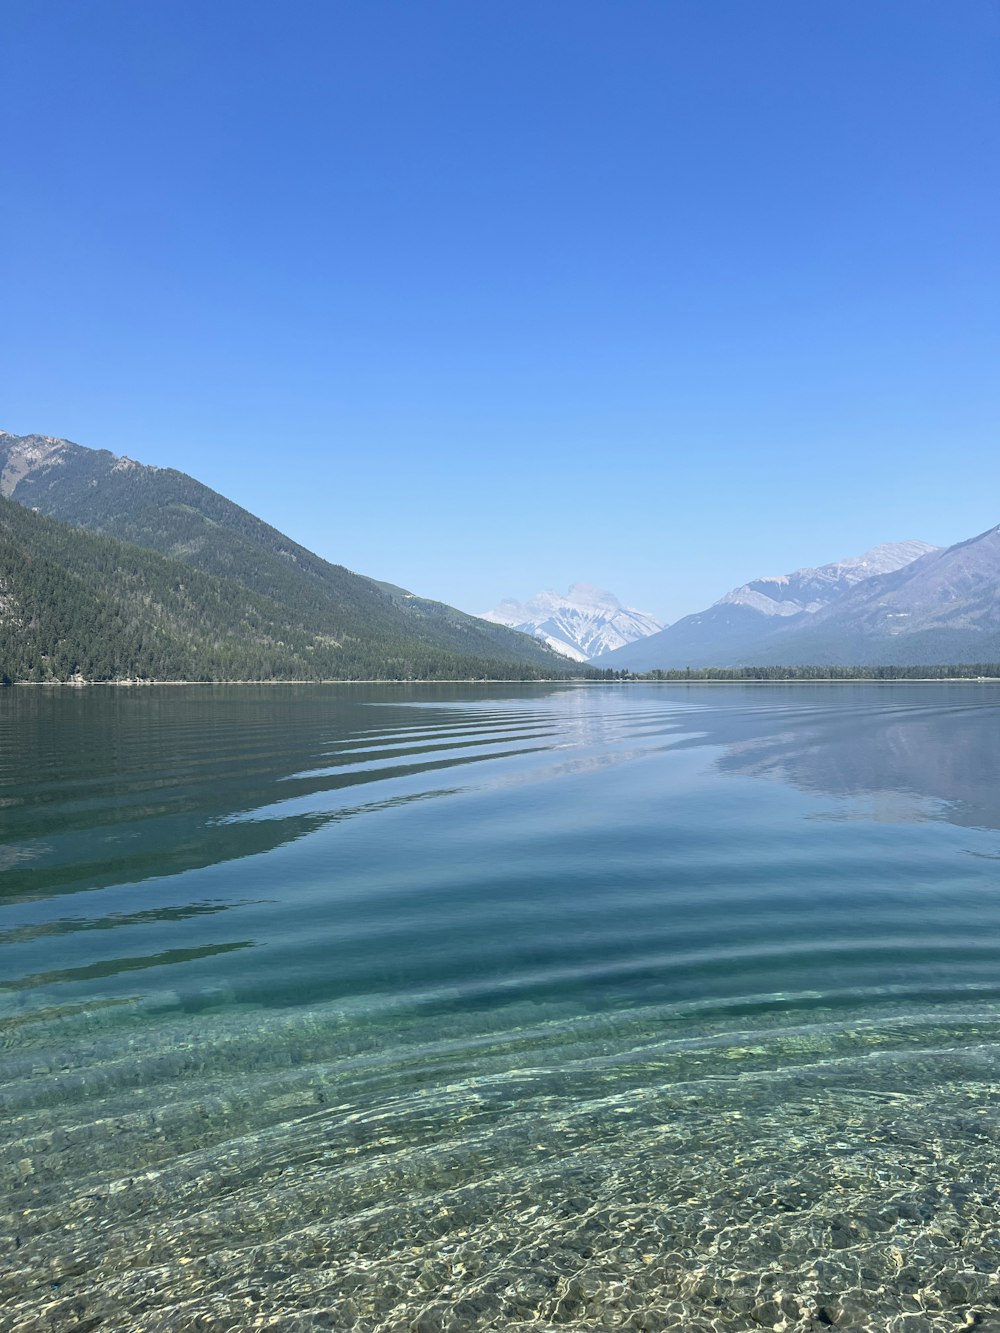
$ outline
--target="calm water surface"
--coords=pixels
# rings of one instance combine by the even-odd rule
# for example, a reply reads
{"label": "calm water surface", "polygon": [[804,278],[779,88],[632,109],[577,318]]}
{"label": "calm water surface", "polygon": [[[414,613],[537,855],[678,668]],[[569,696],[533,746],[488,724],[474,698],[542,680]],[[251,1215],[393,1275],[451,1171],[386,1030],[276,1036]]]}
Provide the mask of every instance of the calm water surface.
{"label": "calm water surface", "polygon": [[0,691],[0,1330],[358,1329],[428,1332],[482,1329],[1000,1329],[1000,687],[973,685],[739,687],[597,686],[175,688]]}

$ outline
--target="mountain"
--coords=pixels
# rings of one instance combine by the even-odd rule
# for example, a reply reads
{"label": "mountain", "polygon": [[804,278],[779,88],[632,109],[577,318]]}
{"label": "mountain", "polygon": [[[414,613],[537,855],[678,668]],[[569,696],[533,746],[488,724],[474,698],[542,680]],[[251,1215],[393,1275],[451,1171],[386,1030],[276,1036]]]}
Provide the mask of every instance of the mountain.
{"label": "mountain", "polygon": [[804,568],[787,575],[759,578],[726,594],[716,605],[746,605],[766,616],[792,616],[802,612],[815,613],[859,583],[876,576],[894,571],[939,548],[920,540],[879,545],[860,556],[837,561],[817,568]]}
{"label": "mountain", "polygon": [[556,651],[579,662],[622,647],[661,629],[660,624],[649,615],[622,605],[614,594],[585,583],[575,583],[565,595],[551,590],[541,592],[523,604],[509,599],[482,615],[482,619],[534,635]]}
{"label": "mountain", "polygon": [[240,507],[182,472],[143,465],[129,458],[46,436],[15,436],[0,431],[0,494],[42,514],[158,554],[179,565],[228,583],[230,596],[249,601],[272,627],[274,643],[293,640],[303,646],[309,635],[327,646],[322,658],[326,675],[414,676],[439,663],[436,674],[489,674],[478,667],[533,668],[535,674],[561,674],[567,664],[535,639],[356,573],[323,560]]}
{"label": "mountain", "polygon": [[362,637],[344,634],[339,640],[275,600],[234,580],[207,574],[155,552],[50,519],[0,497],[0,681],[207,680],[430,679],[477,678],[533,679],[553,676],[553,669],[495,657],[465,655],[379,627]]}
{"label": "mountain", "polygon": [[[852,591],[878,577],[889,575],[939,550],[920,540],[880,545],[862,555],[814,568],[803,568],[786,575],[758,578],[728,593],[707,610],[686,617],[640,643],[591,659],[594,665],[634,671],[773,663],[825,662],[828,658],[774,657],[769,649],[772,642],[782,645],[774,651],[796,652],[791,643],[792,633]],[[845,659],[858,665],[864,659]]]}
{"label": "mountain", "polygon": [[931,665],[944,663],[973,664],[1000,660],[1000,526],[943,550],[935,550],[900,569],[866,580],[807,620],[792,624],[763,647],[762,665],[788,661],[868,665],[919,663]]}

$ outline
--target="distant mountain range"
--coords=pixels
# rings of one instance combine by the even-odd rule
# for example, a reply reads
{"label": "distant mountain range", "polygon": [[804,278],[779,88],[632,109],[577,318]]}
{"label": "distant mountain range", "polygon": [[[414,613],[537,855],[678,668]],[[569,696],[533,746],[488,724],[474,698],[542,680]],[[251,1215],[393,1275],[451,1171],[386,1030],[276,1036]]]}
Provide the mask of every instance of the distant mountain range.
{"label": "distant mountain range", "polygon": [[603,590],[577,583],[565,594],[545,591],[524,604],[508,601],[479,618],[328,562],[184,473],[45,436],[0,434],[0,679],[319,679],[534,678],[570,675],[570,661],[627,670],[793,665],[857,666],[974,664],[1000,661],[1000,526],[944,550],[914,541],[880,546],[860,557],[743,584],[705,611],[665,628]]}
{"label": "distant mountain range", "polygon": [[880,545],[858,557],[848,558],[815,568],[804,568],[787,575],[759,578],[726,594],[716,605],[722,607],[733,605],[746,606],[766,616],[793,616],[802,612],[815,613],[861,582],[876,576],[892,572],[939,548],[921,540]]}
{"label": "distant mountain range", "polygon": [[711,667],[818,664],[823,665],[958,664],[1000,661],[1000,527],[943,550],[918,541],[879,546],[861,557],[770,579],[758,579],[731,592],[706,611],[684,618],[654,636],[591,660],[599,667],[638,671]]}
{"label": "distant mountain range", "polygon": [[[840,664],[937,663],[1000,662],[1000,526],[965,541],[930,553],[893,572],[864,581],[795,629],[794,640],[798,660]],[[765,662],[785,661],[786,645],[779,637],[768,646]]]}
{"label": "distant mountain range", "polygon": [[624,646],[660,630],[661,624],[647,614],[622,605],[614,594],[586,583],[574,583],[565,594],[550,590],[541,592],[522,604],[508,599],[482,615],[482,619],[531,634],[559,653],[580,662]]}
{"label": "distant mountain range", "polygon": [[537,640],[327,562],[189,475],[46,436],[0,434],[0,495],[17,503],[0,505],[0,677],[61,680],[78,673],[100,679],[139,675],[167,678],[385,678],[561,675],[568,664]]}

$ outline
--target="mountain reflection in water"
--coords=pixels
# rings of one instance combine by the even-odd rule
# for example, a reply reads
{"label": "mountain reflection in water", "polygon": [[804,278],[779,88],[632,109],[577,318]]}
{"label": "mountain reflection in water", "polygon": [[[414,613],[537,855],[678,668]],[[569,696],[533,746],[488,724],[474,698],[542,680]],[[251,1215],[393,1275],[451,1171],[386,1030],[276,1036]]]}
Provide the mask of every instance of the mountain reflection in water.
{"label": "mountain reflection in water", "polygon": [[2,691],[0,709],[0,1330],[348,1329],[384,1333],[571,1328],[810,1333],[829,1327],[935,1333],[988,1325],[1000,1308],[995,1183],[1000,1173],[1000,687],[848,684],[833,686],[218,687]]}

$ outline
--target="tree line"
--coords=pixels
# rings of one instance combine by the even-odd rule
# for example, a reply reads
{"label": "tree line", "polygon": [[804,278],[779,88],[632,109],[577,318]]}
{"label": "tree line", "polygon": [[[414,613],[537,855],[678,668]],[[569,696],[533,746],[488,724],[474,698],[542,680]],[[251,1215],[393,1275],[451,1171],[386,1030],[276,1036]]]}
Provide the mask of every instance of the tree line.
{"label": "tree line", "polygon": [[898,664],[840,666],[820,665],[794,665],[659,669],[642,672],[606,669],[600,671],[599,678],[609,681],[772,681],[928,680],[1000,678],[1000,663],[979,663],[973,664],[924,665]]}
{"label": "tree line", "polygon": [[[238,680],[286,680],[545,679],[561,674],[541,665],[452,649],[434,641],[437,625],[414,620],[415,632],[403,632],[386,616],[366,625],[360,606],[347,609],[339,626],[328,602],[318,628],[306,607],[291,608],[243,583],[203,572],[149,550],[48,519],[8,500],[0,499],[0,682],[67,681],[79,676],[89,681],[140,680],[215,681]],[[448,638],[459,644],[465,636],[457,626]]]}

